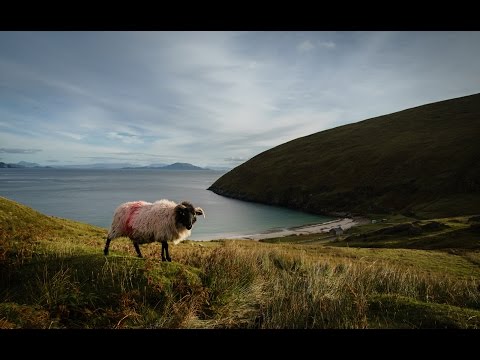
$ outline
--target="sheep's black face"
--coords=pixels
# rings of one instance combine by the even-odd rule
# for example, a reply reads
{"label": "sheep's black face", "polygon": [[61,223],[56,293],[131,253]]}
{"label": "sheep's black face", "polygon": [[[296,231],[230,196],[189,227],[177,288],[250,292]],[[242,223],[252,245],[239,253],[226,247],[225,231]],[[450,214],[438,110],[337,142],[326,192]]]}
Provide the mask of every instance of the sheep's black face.
{"label": "sheep's black face", "polygon": [[176,210],[176,222],[182,225],[188,230],[192,229],[193,225],[196,221],[196,215],[194,207],[189,203],[187,202],[183,202],[179,205],[177,205]]}

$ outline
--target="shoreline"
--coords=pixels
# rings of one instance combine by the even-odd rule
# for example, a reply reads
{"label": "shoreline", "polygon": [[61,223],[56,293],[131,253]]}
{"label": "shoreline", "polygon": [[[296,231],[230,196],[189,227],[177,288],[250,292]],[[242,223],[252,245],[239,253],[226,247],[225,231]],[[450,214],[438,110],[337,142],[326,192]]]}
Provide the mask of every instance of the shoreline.
{"label": "shoreline", "polygon": [[234,239],[259,240],[282,237],[293,235],[304,235],[327,232],[335,228],[341,227],[343,231],[344,231],[352,227],[365,224],[370,223],[370,220],[366,218],[355,217],[351,218],[342,218],[328,221],[324,223],[315,224],[298,226],[279,230],[262,233],[238,236],[233,236],[224,239]]}

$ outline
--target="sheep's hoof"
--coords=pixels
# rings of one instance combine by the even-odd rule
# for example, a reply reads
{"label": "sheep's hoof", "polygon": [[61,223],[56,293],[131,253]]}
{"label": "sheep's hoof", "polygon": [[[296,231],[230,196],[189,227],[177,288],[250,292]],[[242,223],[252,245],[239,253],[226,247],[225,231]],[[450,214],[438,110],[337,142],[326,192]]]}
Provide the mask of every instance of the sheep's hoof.
{"label": "sheep's hoof", "polygon": [[171,262],[171,258],[169,256],[167,259],[168,262]]}
{"label": "sheep's hoof", "polygon": [[104,250],[104,255],[107,256],[108,256],[108,251]]}

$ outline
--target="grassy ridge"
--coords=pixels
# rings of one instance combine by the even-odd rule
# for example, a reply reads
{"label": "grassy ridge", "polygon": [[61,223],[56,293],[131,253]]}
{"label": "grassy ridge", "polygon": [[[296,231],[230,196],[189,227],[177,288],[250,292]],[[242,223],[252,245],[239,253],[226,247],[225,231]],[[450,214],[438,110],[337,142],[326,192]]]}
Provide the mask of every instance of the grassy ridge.
{"label": "grassy ridge", "polygon": [[[397,248],[368,247],[370,233],[406,222],[397,218],[395,223],[375,224],[348,230],[341,238],[330,239],[318,234],[259,242],[243,240],[196,242],[187,241],[172,248],[173,263],[159,262],[160,244],[149,244],[141,247],[146,259],[137,259],[129,239],[118,239],[112,243],[111,256],[105,258],[102,253],[106,230],[73,221],[46,216],[0,196],[0,328],[227,328],[480,328],[480,245],[436,250],[400,248],[403,234],[399,234]],[[438,219],[439,222],[456,224],[458,232],[476,223],[468,218],[455,219]],[[361,241],[363,248],[347,246],[347,238],[363,235],[367,237]],[[391,238],[374,238],[373,243],[387,245]],[[438,236],[449,228],[436,231]]]}
{"label": "grassy ridge", "polygon": [[480,146],[477,138],[480,133],[480,93],[469,96],[438,102],[370,119],[305,136],[278,146],[258,155],[219,178],[209,189],[221,195],[252,201],[289,207],[317,213],[350,212],[365,214],[376,212],[383,213],[399,212],[428,218],[463,215],[480,213]]}

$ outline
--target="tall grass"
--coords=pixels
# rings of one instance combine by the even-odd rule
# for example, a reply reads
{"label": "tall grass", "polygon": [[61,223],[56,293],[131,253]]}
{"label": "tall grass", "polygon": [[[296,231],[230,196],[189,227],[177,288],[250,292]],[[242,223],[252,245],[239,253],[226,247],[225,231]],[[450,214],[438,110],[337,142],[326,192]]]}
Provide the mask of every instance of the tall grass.
{"label": "tall grass", "polygon": [[288,251],[264,248],[249,248],[226,242],[224,246],[213,250],[209,253],[196,252],[184,257],[180,261],[201,267],[204,278],[204,283],[209,293],[209,307],[212,311],[215,326],[229,328],[237,326],[259,328],[369,328],[370,302],[377,294],[401,296],[429,303],[444,304],[480,310],[479,280],[474,278],[465,280],[446,276],[433,275],[425,272],[381,262],[366,263],[342,258],[311,259],[301,255],[291,255]]}
{"label": "tall grass", "polygon": [[[104,256],[100,254],[82,254],[71,256],[52,254],[35,255],[29,262],[15,265],[2,275],[0,322],[1,327],[66,328],[219,328],[294,329],[327,328],[352,329],[404,326],[410,327],[439,326],[466,328],[480,328],[480,280],[474,277],[467,278],[444,274],[432,273],[384,260],[366,261],[344,256],[313,256],[304,252],[292,251],[288,246],[232,241],[224,241],[212,246],[185,244],[175,247],[175,262],[163,263],[159,261],[156,246],[146,247],[147,259],[139,259],[132,256]],[[20,304],[31,305],[29,318]]]}

